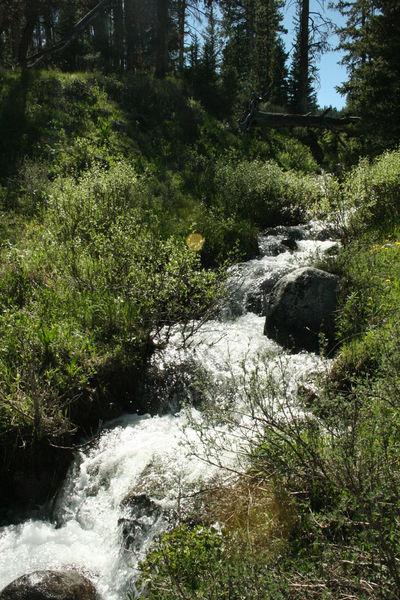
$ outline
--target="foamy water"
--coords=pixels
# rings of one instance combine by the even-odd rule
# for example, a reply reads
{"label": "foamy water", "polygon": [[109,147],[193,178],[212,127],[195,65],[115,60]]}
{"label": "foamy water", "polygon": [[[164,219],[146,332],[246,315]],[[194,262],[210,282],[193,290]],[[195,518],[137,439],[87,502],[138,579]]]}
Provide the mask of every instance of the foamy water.
{"label": "foamy water", "polygon": [[[106,425],[97,442],[78,456],[58,497],[53,521],[31,520],[19,525],[0,528],[0,590],[17,577],[36,570],[74,566],[92,578],[104,600],[121,600],[129,590],[134,590],[137,563],[143,557],[155,537],[169,526],[171,521],[187,509],[194,494],[220,473],[220,469],[206,461],[207,453],[192,423],[208,428],[199,409],[189,408],[175,413],[152,417],[148,416],[126,415]],[[238,397],[234,401],[238,414],[237,421],[248,419],[240,404],[240,386],[244,374],[256,369],[266,370],[279,378],[285,370],[285,394],[294,394],[299,384],[313,380],[324,367],[324,359],[311,353],[287,354],[274,342],[263,335],[265,318],[247,310],[250,295],[254,304],[263,305],[267,300],[270,279],[274,280],[297,267],[309,264],[335,243],[304,238],[319,236],[313,231],[304,227],[295,251],[285,250],[272,256],[288,232],[280,230],[275,236],[270,233],[259,241],[263,256],[232,268],[231,295],[224,319],[211,321],[199,326],[188,343],[184,343],[182,331],[177,326],[164,353],[154,358],[154,365],[161,371],[189,360],[219,384],[235,382]],[[223,464],[231,466],[235,464],[235,449],[247,441],[230,428],[221,426],[217,434],[223,441],[218,459]],[[130,527],[133,520],[134,541],[127,550],[124,544],[123,526]],[[144,494],[150,508],[147,515],[138,507]],[[218,386],[207,391],[218,398]],[[133,499],[133,507],[125,500],[130,494]]]}

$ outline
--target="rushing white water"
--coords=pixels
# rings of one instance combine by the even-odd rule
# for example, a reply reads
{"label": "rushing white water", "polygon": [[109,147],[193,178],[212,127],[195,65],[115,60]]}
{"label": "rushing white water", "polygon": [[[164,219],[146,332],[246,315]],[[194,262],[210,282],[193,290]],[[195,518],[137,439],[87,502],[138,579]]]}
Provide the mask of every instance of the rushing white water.
{"label": "rushing white water", "polygon": [[[57,499],[53,521],[33,520],[0,529],[0,590],[17,577],[36,570],[74,566],[88,575],[95,583],[104,600],[121,600],[133,586],[138,560],[144,556],[154,537],[167,528],[170,521],[183,515],[195,492],[217,475],[219,470],[204,459],[205,450],[192,426],[192,420],[202,422],[202,414],[193,408],[161,416],[126,415],[108,424],[97,441],[78,456],[67,480]],[[303,381],[311,381],[323,366],[323,359],[307,352],[291,355],[282,352],[278,345],[263,335],[264,317],[248,311],[249,306],[261,314],[272,285],[281,275],[299,266],[308,265],[335,243],[319,239],[318,228],[303,228],[277,228],[260,238],[261,257],[233,267],[230,283],[232,293],[223,318],[198,326],[187,345],[182,343],[183,332],[177,327],[163,356],[155,357],[155,366],[161,372],[171,365],[183,364],[189,360],[218,382],[239,380],[244,370],[254,369],[268,356],[269,369],[278,373],[284,356],[289,394]],[[226,443],[225,454],[219,457],[222,463],[232,465],[235,459],[233,445]],[[230,433],[221,429],[227,440]]]}

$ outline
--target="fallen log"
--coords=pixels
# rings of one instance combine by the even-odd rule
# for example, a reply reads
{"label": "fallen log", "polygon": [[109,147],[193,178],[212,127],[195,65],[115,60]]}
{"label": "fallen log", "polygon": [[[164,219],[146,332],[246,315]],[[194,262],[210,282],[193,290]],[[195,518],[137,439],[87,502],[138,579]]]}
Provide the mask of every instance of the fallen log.
{"label": "fallen log", "polygon": [[297,127],[328,129],[337,131],[345,129],[348,125],[360,121],[360,118],[355,116],[337,117],[328,117],[327,114],[331,109],[326,110],[321,115],[276,113],[267,113],[258,110],[259,103],[263,100],[255,93],[253,93],[249,107],[249,111],[245,113],[239,121],[239,126],[241,131],[247,131],[255,121],[262,121],[272,128]]}

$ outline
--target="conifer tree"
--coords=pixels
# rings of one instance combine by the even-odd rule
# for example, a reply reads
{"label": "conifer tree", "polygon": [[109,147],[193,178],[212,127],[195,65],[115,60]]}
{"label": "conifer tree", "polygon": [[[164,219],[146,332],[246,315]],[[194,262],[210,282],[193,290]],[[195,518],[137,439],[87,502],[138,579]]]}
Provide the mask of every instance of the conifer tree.
{"label": "conifer tree", "polygon": [[251,78],[253,82],[253,87],[261,93],[267,93],[267,99],[271,104],[283,107],[287,105],[287,76],[286,61],[287,57],[280,34],[284,31],[281,22],[282,16],[280,10],[283,5],[275,0],[255,0],[255,27],[254,58],[251,70]]}
{"label": "conifer tree", "polygon": [[344,61],[348,68],[349,80],[341,86],[340,91],[347,96],[348,109],[362,117],[362,127],[372,149],[378,152],[384,147],[395,147],[400,139],[400,0],[358,0],[351,5],[340,3],[339,8],[347,18],[347,25],[340,31],[341,39],[341,46],[346,52]]}
{"label": "conifer tree", "polygon": [[226,71],[233,68],[237,70],[239,80],[247,97],[254,89],[263,94],[268,88],[268,98],[272,103],[282,105],[286,103],[286,56],[280,34],[283,30],[281,23],[282,17],[280,10],[283,6],[279,0],[245,0],[240,3],[225,1],[223,5],[224,23],[224,30],[227,40],[224,52],[223,70]]}
{"label": "conifer tree", "polygon": [[301,44],[300,26],[298,24],[296,33],[296,37],[288,80],[288,94],[289,98],[288,105],[293,112],[300,114],[304,114],[315,109],[317,105],[315,87],[314,89],[315,73],[315,62],[314,57],[310,56],[308,41],[306,47]]}

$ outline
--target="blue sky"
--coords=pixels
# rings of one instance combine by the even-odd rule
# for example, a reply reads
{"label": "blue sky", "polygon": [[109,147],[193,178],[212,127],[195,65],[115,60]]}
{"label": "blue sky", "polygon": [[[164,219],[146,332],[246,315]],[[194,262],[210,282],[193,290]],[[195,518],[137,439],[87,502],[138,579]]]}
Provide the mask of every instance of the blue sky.
{"label": "blue sky", "polygon": [[[343,53],[336,51],[331,51],[324,54],[319,61],[318,65],[319,73],[319,82],[317,89],[318,102],[321,107],[330,106],[340,109],[345,105],[345,97],[341,96],[335,89],[335,86],[339,85],[348,78],[345,67],[339,64]],[[293,15],[295,11],[295,2],[291,1],[283,11],[284,17],[284,26],[288,30],[288,34],[284,36],[285,45],[288,52],[291,50],[294,36],[293,27]],[[321,3],[316,0],[310,0],[310,11],[322,12],[339,26],[344,23],[343,17],[336,10],[324,8],[321,8]],[[332,34],[329,39],[332,49],[337,45],[337,36]]]}

